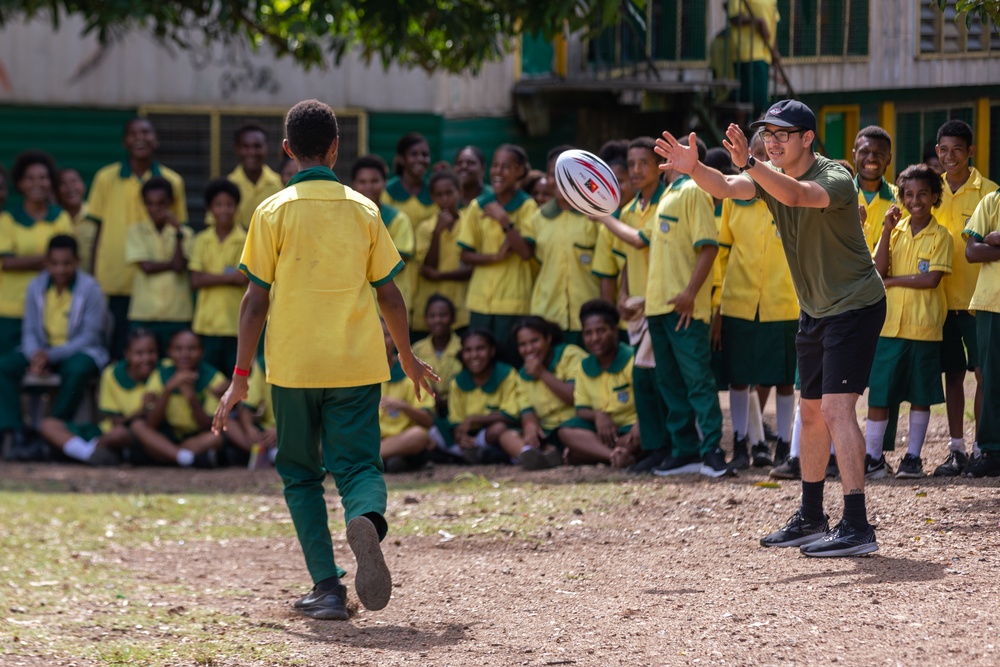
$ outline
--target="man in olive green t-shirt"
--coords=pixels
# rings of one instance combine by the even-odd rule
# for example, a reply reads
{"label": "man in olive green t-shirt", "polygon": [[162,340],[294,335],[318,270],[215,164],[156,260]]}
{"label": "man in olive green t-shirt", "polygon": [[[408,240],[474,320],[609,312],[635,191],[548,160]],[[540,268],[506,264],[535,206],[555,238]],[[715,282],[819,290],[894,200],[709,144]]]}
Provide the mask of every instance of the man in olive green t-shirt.
{"label": "man in olive green t-shirt", "polygon": [[[742,174],[729,177],[700,163],[696,153],[666,132],[657,143],[657,153],[666,158],[671,169],[690,175],[700,187],[716,198],[750,200],[760,196],[774,216],[802,311],[796,341],[801,384],[802,445],[801,449],[802,507],[782,529],[760,540],[763,546],[784,547],[798,546],[804,555],[818,557],[861,555],[878,550],[875,534],[867,519],[864,490],[865,440],[856,419],[856,404],[867,383],[878,338],[885,318],[885,290],[867,247],[857,205],[857,189],[851,176],[842,166],[813,152],[812,145],[816,135],[816,117],[807,106],[793,99],[774,103],[763,119],[751,125],[760,129],[770,163],[757,162],[749,153],[747,138],[737,125],[729,125],[725,145]],[[844,491],[844,519],[831,530],[823,510],[823,487],[831,435],[835,445]]]}

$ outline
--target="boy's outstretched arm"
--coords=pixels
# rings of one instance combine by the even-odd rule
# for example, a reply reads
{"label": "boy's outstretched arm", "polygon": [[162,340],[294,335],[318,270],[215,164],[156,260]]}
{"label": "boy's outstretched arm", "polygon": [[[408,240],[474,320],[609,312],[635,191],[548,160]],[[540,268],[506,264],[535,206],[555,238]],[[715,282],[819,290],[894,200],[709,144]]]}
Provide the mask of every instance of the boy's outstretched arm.
{"label": "boy's outstretched arm", "polygon": [[403,370],[414,384],[417,398],[421,397],[422,390],[435,395],[430,385],[430,381],[440,381],[431,366],[413,355],[409,340],[409,332],[405,302],[398,288],[392,280],[376,288],[377,299],[380,311],[396,347],[399,361]]}
{"label": "boy's outstretched arm", "polygon": [[[251,281],[243,298],[240,308],[238,342],[236,367],[246,370],[250,370],[269,309],[269,290]],[[229,387],[221,398],[212,423],[212,430],[217,436],[226,429],[229,413],[239,402],[246,398],[248,387],[248,377],[234,374]]]}

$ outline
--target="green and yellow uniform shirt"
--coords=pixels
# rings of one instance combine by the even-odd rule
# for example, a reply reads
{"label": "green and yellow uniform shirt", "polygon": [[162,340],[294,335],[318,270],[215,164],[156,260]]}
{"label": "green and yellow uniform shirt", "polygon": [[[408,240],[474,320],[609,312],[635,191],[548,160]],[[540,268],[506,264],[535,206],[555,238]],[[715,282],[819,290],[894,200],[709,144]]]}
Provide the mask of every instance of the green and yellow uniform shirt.
{"label": "green and yellow uniform shirt", "polygon": [[[128,375],[126,361],[122,360],[105,368],[101,375],[98,403],[98,408],[101,414],[117,417],[129,417],[139,412],[144,406],[144,400],[147,393],[159,393],[150,388],[150,381],[157,371],[143,382],[137,382]],[[112,419],[108,418],[102,420],[99,425],[102,433],[108,433],[113,427]]]}
{"label": "green and yellow uniform shirt", "polygon": [[[179,273],[171,270],[150,274],[140,270],[135,271],[133,294],[134,298],[130,300],[128,316],[129,321],[190,322],[194,313],[189,278],[187,270]],[[185,225],[179,230],[168,224],[158,230],[154,223],[148,219],[129,227],[125,248],[125,261],[131,265],[137,265],[142,262],[167,262],[172,259],[178,242],[182,244],[181,253],[190,259],[193,241],[193,231]],[[178,240],[178,231],[183,238]]]}
{"label": "green and yellow uniform shirt", "polygon": [[598,233],[598,237],[591,267],[591,272],[599,278],[618,279],[625,264],[625,258],[614,255],[613,248],[615,236],[606,226],[600,226]]}
{"label": "green and yellow uniform shirt", "polygon": [[[980,310],[995,313],[1000,313],[1000,261],[979,264],[981,267],[976,288],[969,308],[976,311]],[[991,232],[1000,232],[1000,191],[996,191],[984,197],[969,220],[963,235],[966,240],[971,237],[981,242]]]}
{"label": "green and yellow uniform shirt", "polygon": [[262,168],[262,172],[257,182],[253,184],[240,164],[226,177],[240,189],[240,199],[235,218],[236,223],[240,225],[244,230],[248,229],[254,211],[265,200],[284,188],[279,174],[265,164]]}
{"label": "green and yellow uniform shirt", "polygon": [[[185,438],[201,432],[189,403],[179,390],[175,390],[168,399],[165,412],[165,420],[179,438]],[[229,382],[223,374],[203,361],[198,368],[198,376],[195,382],[195,389],[199,402],[206,413],[211,416],[215,413],[220,401],[212,390],[227,387]],[[147,391],[159,395],[176,371],[175,365],[163,362],[152,374],[147,382]]]}
{"label": "green and yellow uniform shirt", "polygon": [[599,225],[580,213],[561,209],[554,199],[540,208],[527,222],[524,234],[534,240],[534,255],[540,264],[540,270],[535,280],[531,301],[530,312],[557,324],[565,331],[582,331],[578,312],[583,304],[600,296],[600,281],[591,273],[599,229]]}
{"label": "green and yellow uniform shirt", "polygon": [[[433,294],[440,294],[450,299],[455,307],[456,313],[454,327],[459,328],[467,326],[469,322],[468,310],[466,305],[469,281],[446,280],[434,281],[419,275],[418,268],[425,260],[433,239],[434,231],[437,225],[437,214],[420,222],[416,229],[416,254],[414,258],[413,272],[417,281],[416,294],[414,299],[411,329],[420,332],[427,331],[425,316],[426,303]],[[445,272],[460,270],[463,266],[461,259],[461,248],[457,245],[465,215],[466,207],[450,230],[446,229],[441,232],[438,245],[438,271]]]}
{"label": "green and yellow uniform shirt", "polygon": [[49,286],[45,294],[45,300],[43,312],[43,326],[46,336],[48,347],[53,348],[65,345],[68,339],[69,319],[73,293],[73,285],[71,284],[60,293],[56,287],[50,280]]}
{"label": "green and yellow uniform shirt", "polygon": [[[880,336],[921,341],[940,341],[946,315],[943,281],[934,289],[917,289],[895,286],[886,288],[886,318]],[[910,216],[900,221],[892,231],[889,238],[890,257],[889,276],[903,276],[938,271],[949,274],[952,270],[953,241],[949,232],[936,222],[933,217],[927,227],[914,236],[910,228]]]}
{"label": "green and yellow uniform shirt", "polygon": [[[518,374],[520,407],[519,414],[531,412],[537,417],[543,430],[550,432],[575,416],[575,406],[566,404],[547,387],[543,381],[534,379],[522,369]],[[553,347],[551,361],[547,369],[562,382],[575,382],[583,359],[587,356],[584,350],[572,344],[560,344]]]}
{"label": "green and yellow uniform shirt", "polygon": [[[645,315],[650,316],[672,313],[675,307],[667,302],[686,289],[694,270],[701,246],[718,246],[718,232],[714,217],[714,202],[709,194],[697,186],[691,178],[685,175],[675,180],[668,186],[657,207],[655,216],[650,217],[640,236],[649,246],[649,265],[646,292]],[[711,302],[712,280],[709,276],[696,294],[693,317],[706,323],[710,321],[712,311]]]}
{"label": "green and yellow uniform shirt", "polygon": [[415,250],[415,238],[413,224],[407,215],[395,207],[385,204],[379,204],[380,214],[391,239],[404,262],[404,267],[393,279],[402,295],[408,311],[412,310],[417,271],[413,261]]}
{"label": "green and yellow uniform shirt", "polygon": [[761,322],[787,321],[799,319],[799,307],[787,262],[773,217],[764,202],[756,198],[748,202],[728,199],[723,202],[722,223],[719,239],[720,251],[717,262],[723,273],[721,312],[724,316],[753,321],[759,316]]}
{"label": "green and yellow uniform shirt", "polygon": [[[511,252],[502,262],[481,266],[476,266],[468,286],[467,301],[469,311],[489,315],[524,315],[530,311],[533,282],[532,262],[523,260],[516,252]],[[483,208],[496,200],[495,195],[485,193],[471,203],[462,221],[457,243],[462,249],[479,254],[496,254],[506,240],[506,234],[498,222],[483,213]],[[526,235],[530,219],[539,208],[527,193],[519,191],[503,208],[511,222],[528,243],[534,243],[533,239]]]}
{"label": "green and yellow uniform shirt", "polygon": [[440,382],[432,382],[431,385],[439,399],[447,401],[452,380],[461,372],[462,366],[459,356],[462,344],[459,336],[453,333],[444,350],[439,354],[434,348],[432,341],[429,336],[413,343],[412,348],[413,354],[430,365],[440,378]]}
{"label": "green and yellow uniform shirt", "polygon": [[[745,62],[762,61],[770,64],[772,60],[771,52],[763,38],[754,25],[729,26],[731,58],[738,62]],[[745,2],[749,5],[754,17],[763,20],[767,26],[771,40],[770,44],[771,48],[776,44],[777,26],[780,17],[776,0],[732,0],[728,5],[728,18],[735,18],[746,14]]]}
{"label": "green and yellow uniform shirt", "polygon": [[270,305],[265,345],[267,381],[285,388],[333,388],[366,386],[383,382],[390,377],[382,332],[372,288],[388,283],[404,266],[374,203],[353,190],[341,185],[330,168],[315,167],[298,172],[284,189],[261,205],[255,212],[239,267],[257,285],[270,291]]}
{"label": "green and yellow uniform shirt", "polygon": [[[234,337],[238,335],[239,311],[245,288],[234,285],[216,285],[197,290],[197,301],[194,311],[192,329],[197,334],[207,336],[225,336]],[[189,270],[218,275],[237,272],[247,235],[242,227],[237,226],[221,241],[214,227],[203,230],[195,236],[188,266]]]}
{"label": "green and yellow uniform shirt", "polygon": [[940,225],[946,228],[952,235],[954,244],[951,274],[943,279],[947,310],[969,310],[973,294],[976,289],[978,276],[982,265],[978,263],[969,263],[965,257],[965,244],[963,234],[977,206],[984,197],[998,189],[998,184],[985,177],[976,168],[971,168],[971,176],[954,194],[947,182],[947,174],[942,174],[943,191],[941,204],[934,212],[934,216]]}
{"label": "green and yellow uniform shirt", "polygon": [[248,382],[247,396],[242,404],[255,413],[254,420],[259,427],[266,430],[277,427],[271,403],[271,386],[267,383],[265,370],[254,360]]}
{"label": "green and yellow uniform shirt", "polygon": [[94,273],[104,293],[109,296],[132,295],[135,269],[125,258],[127,233],[130,227],[148,218],[141,194],[142,185],[155,175],[168,179],[173,188],[174,201],[173,212],[178,222],[182,224],[188,221],[184,180],[174,171],[154,161],[148,173],[140,178],[132,172],[127,160],[106,166],[97,172],[92,182],[87,202],[89,218],[98,224],[100,228],[95,260]]}
{"label": "green and yellow uniform shirt", "polygon": [[632,382],[634,355],[632,347],[619,343],[615,357],[607,370],[602,368],[597,357],[591,354],[581,361],[580,371],[577,373],[574,391],[574,401],[578,410],[587,409],[607,413],[617,428],[634,425],[637,420]]}
{"label": "green and yellow uniform shirt", "polygon": [[83,202],[77,215],[71,217],[73,233],[78,242],[78,250],[80,261],[80,268],[93,275],[94,267],[94,260],[93,253],[94,245],[99,229],[97,224],[89,217],[87,203]]}
{"label": "green and yellow uniform shirt", "polygon": [[[414,387],[397,361],[390,369],[390,379],[381,384],[381,396],[395,398],[406,402],[415,409],[424,410],[433,415],[434,409],[434,397],[428,392],[422,392],[421,399],[417,399]],[[397,410],[390,410],[379,407],[379,422],[381,437],[385,438],[397,435],[416,424],[404,412]]]}
{"label": "green and yellow uniform shirt", "polygon": [[[45,256],[51,237],[61,234],[73,234],[70,216],[62,209],[54,205],[50,205],[43,219],[36,221],[22,209],[0,212],[0,256],[26,257]],[[0,317],[13,318],[22,318],[24,314],[24,304],[28,285],[41,271],[4,271],[0,267]]]}
{"label": "green and yellow uniform shirt", "polygon": [[419,195],[411,195],[402,184],[400,177],[396,176],[388,180],[382,194],[380,203],[390,205],[405,214],[410,220],[413,225],[436,214],[438,210],[431,197],[429,187],[426,181]]}
{"label": "green and yellow uniform shirt", "polygon": [[510,366],[501,362],[496,362],[487,381],[481,386],[477,386],[471,374],[465,368],[457,374],[449,387],[448,421],[452,427],[460,425],[467,417],[488,415],[496,413],[500,413],[513,420],[517,419],[519,407],[517,372]]}
{"label": "green and yellow uniform shirt", "polygon": [[[650,252],[648,247],[637,248],[613,235],[611,250],[619,262],[619,268],[624,265],[627,279],[629,296],[645,297],[647,284]],[[642,231],[656,218],[656,212],[661,199],[666,191],[666,185],[658,184],[644,209],[641,204],[639,195],[623,208],[620,219],[634,229]]]}
{"label": "green and yellow uniform shirt", "polygon": [[867,244],[872,255],[881,237],[885,216],[891,206],[895,205],[901,210],[904,217],[908,214],[903,208],[897,187],[883,179],[880,188],[868,202],[867,193],[861,189],[859,181],[855,176],[855,181],[858,191],[858,204],[864,207],[866,214],[866,219],[864,223],[864,231]]}

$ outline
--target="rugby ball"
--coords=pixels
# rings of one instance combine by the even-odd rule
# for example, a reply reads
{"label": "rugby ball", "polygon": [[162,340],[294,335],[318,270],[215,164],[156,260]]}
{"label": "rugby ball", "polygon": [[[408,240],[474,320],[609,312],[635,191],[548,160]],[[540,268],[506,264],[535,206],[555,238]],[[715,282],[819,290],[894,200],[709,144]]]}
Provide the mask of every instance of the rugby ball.
{"label": "rugby ball", "polygon": [[620,201],[620,188],[616,176],[607,164],[594,154],[583,150],[573,149],[560,153],[555,166],[555,181],[560,193],[572,206],[585,215],[600,216],[613,214],[618,208]]}

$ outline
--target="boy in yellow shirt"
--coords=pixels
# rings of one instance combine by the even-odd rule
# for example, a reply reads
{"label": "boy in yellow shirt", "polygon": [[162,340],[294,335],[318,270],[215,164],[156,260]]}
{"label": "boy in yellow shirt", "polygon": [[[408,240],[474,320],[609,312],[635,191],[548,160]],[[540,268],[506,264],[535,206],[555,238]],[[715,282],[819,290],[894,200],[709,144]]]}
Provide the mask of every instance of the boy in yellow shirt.
{"label": "boy in yellow shirt", "polygon": [[216,412],[212,429],[218,434],[226,427],[230,410],[247,395],[249,370],[265,320],[268,324],[265,345],[267,380],[271,383],[278,444],[275,466],[284,481],[286,501],[315,587],[293,606],[309,618],[347,620],[346,590],[338,578],[345,573],[335,564],[322,485],[328,472],[334,476],[347,520],[347,540],[359,563],[354,586],[363,605],[372,611],[386,607],[391,595],[391,578],[379,544],[388,531],[378,415],[381,383],[390,378],[375,300],[397,347],[400,365],[420,395],[437,376],[410,351],[405,304],[392,278],[402,269],[402,262],[379,215],[376,203],[340,184],[333,171],[339,148],[337,122],[331,107],[314,99],[296,104],[286,115],[284,149],[301,168],[285,189],[256,209],[239,269],[251,280],[241,306],[238,354],[233,380]]}
{"label": "boy in yellow shirt", "polygon": [[896,185],[886,181],[884,177],[892,158],[892,144],[890,135],[881,127],[873,125],[864,128],[857,134],[852,152],[856,175],[855,180],[858,190],[858,204],[864,211],[863,222],[866,240],[869,248],[873,254],[881,236],[885,216],[892,205],[901,206]]}
{"label": "boy in yellow shirt", "polygon": [[239,165],[226,177],[238,187],[240,195],[235,220],[245,231],[248,227],[253,213],[259,204],[282,189],[284,185],[279,174],[269,167],[266,162],[269,152],[269,144],[266,131],[258,125],[246,124],[237,129],[234,135],[234,151],[239,160]]}

